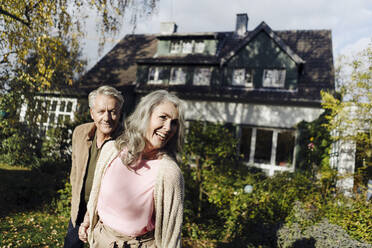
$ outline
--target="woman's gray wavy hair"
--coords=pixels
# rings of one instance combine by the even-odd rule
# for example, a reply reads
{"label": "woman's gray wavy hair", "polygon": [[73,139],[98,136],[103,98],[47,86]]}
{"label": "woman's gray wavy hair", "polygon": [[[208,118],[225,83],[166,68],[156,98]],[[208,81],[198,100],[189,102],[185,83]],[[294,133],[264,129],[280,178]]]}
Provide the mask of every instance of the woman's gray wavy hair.
{"label": "woman's gray wavy hair", "polygon": [[121,158],[124,164],[129,167],[135,163],[140,159],[145,148],[146,142],[145,136],[149,123],[151,115],[155,107],[165,102],[169,102],[173,103],[178,111],[178,127],[175,134],[162,149],[159,153],[164,153],[171,157],[177,161],[179,160],[178,153],[182,151],[185,127],[184,118],[184,103],[175,95],[165,90],[157,90],[143,97],[138,104],[135,110],[124,122],[124,131],[116,140],[116,146],[121,152],[125,147],[127,150],[127,156]]}

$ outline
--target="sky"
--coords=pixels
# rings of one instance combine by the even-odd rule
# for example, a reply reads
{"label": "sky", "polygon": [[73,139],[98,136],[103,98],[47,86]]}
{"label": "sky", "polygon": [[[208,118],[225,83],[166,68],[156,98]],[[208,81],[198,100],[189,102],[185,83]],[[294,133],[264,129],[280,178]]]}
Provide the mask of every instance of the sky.
{"label": "sky", "polygon": [[[332,31],[333,51],[334,61],[341,54],[352,56],[372,42],[372,0],[160,0],[157,10],[153,15],[147,18],[138,20],[134,34],[159,33],[161,22],[175,22],[178,26],[177,32],[205,32],[234,31],[236,23],[236,13],[245,13],[249,16],[248,30],[253,30],[263,21],[274,30],[289,30],[328,29]],[[98,45],[93,20],[87,34],[86,45],[83,51],[83,55],[88,61],[88,68],[92,67],[103,56],[125,35],[133,32],[131,27],[127,25],[120,31],[118,35],[109,39],[101,53],[98,53]]]}

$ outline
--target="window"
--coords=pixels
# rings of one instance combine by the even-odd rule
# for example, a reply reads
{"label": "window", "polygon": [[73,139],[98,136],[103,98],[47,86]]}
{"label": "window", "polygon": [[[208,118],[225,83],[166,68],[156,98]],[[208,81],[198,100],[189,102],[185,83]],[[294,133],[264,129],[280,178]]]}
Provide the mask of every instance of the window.
{"label": "window", "polygon": [[38,122],[41,129],[46,130],[57,125],[63,123],[63,121],[69,120],[74,121],[74,114],[77,108],[77,99],[73,98],[52,97],[44,96],[37,96],[35,102],[36,103],[29,103],[21,108],[26,110],[24,111],[21,110],[20,117],[20,121],[26,121],[32,118]]}
{"label": "window", "polygon": [[205,48],[205,43],[202,41],[196,41],[195,44],[195,53],[203,53]]}
{"label": "window", "polygon": [[257,129],[256,138],[254,161],[255,163],[259,163],[270,164],[271,160],[272,141],[273,131],[269,130],[267,130]]}
{"label": "window", "polygon": [[182,53],[188,54],[193,52],[193,44],[192,40],[188,41],[183,41],[182,48]]}
{"label": "window", "polygon": [[182,42],[180,41],[171,41],[170,53],[173,54],[181,53]]}
{"label": "window", "polygon": [[274,175],[276,171],[289,171],[293,169],[295,148],[295,131],[291,130],[273,129],[261,129],[256,127],[240,126],[240,153],[242,156],[244,161],[250,165],[266,170],[268,175],[270,176]]}
{"label": "window", "polygon": [[150,67],[149,70],[148,81],[155,81],[155,77],[157,78],[156,72],[156,68],[154,67]]}
{"label": "window", "polygon": [[67,108],[66,112],[71,112],[72,108],[72,104],[74,104],[70,101],[69,100],[67,104]]}
{"label": "window", "polygon": [[170,43],[170,51],[169,49],[170,54],[182,54],[199,53],[204,53],[205,51],[206,44],[205,44],[204,40],[193,40],[187,39],[189,40],[172,40]]}
{"label": "window", "polygon": [[240,145],[240,154],[242,154],[245,161],[249,161],[250,157],[251,146],[252,128],[242,126],[241,130]]}
{"label": "window", "polygon": [[50,111],[51,109],[51,111],[55,111],[57,107],[57,103],[59,103],[57,101],[53,101],[51,107]]}
{"label": "window", "polygon": [[211,74],[211,69],[209,68],[195,68],[193,80],[193,84],[195,85],[202,86],[207,86],[210,84]]}
{"label": "window", "polygon": [[271,69],[265,69],[263,73],[263,87],[267,87],[282,88],[284,87],[286,71],[285,70]]}
{"label": "window", "polygon": [[65,101],[61,101],[60,104],[60,106],[59,111],[64,112],[65,110],[65,106],[66,102]]}
{"label": "window", "polygon": [[233,72],[233,76],[232,85],[234,86],[253,87],[253,70],[249,69],[235,69]]}
{"label": "window", "polygon": [[151,84],[157,85],[159,84],[163,84],[165,79],[166,81],[169,77],[167,68],[163,67],[150,67],[149,70],[148,83]]}
{"label": "window", "polygon": [[50,124],[54,124],[55,122],[55,113],[51,113],[49,116],[49,122]]}
{"label": "window", "polygon": [[278,133],[277,141],[276,154],[276,160],[275,164],[277,165],[284,166],[288,166],[292,164],[293,158],[293,154],[295,142],[295,136],[293,131],[283,131]]}
{"label": "window", "polygon": [[181,67],[173,67],[171,70],[171,75],[169,84],[172,85],[176,85],[185,84],[186,80],[186,73],[185,68]]}

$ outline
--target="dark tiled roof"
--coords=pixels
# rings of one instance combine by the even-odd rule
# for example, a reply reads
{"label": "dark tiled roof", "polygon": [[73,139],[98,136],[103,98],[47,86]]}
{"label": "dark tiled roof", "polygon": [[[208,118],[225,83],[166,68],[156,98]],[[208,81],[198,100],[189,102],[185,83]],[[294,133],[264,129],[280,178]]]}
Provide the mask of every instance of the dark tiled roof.
{"label": "dark tiled roof", "polygon": [[210,55],[196,54],[187,54],[189,55],[181,56],[163,56],[159,57],[151,58],[138,59],[137,61],[140,65],[141,63],[148,64],[178,64],[182,65],[183,64],[187,65],[194,64],[192,65],[199,64],[211,64],[218,65],[219,63],[218,57]]}
{"label": "dark tiled roof", "polygon": [[131,84],[136,81],[136,73],[137,69],[136,60],[138,59],[152,57],[156,53],[157,45],[156,35],[127,35],[107,54],[90,70],[79,80],[79,87],[83,89],[91,90],[92,88],[96,88],[101,85],[111,85],[115,87],[119,87]]}
{"label": "dark tiled roof", "polygon": [[[293,103],[306,102],[319,104],[320,100],[320,89],[334,89],[334,75],[331,32],[330,30],[289,30],[287,31],[274,31],[275,37],[287,47],[294,54],[304,61],[297,91],[289,92],[253,90],[244,90],[236,88],[207,87],[187,86],[167,86],[163,88],[180,92],[186,97],[197,98],[210,96],[211,98],[215,97],[232,99],[239,99],[239,101],[274,101],[280,99],[285,102],[292,101]],[[136,80],[136,73],[137,67],[136,63],[155,64],[218,64],[221,58],[226,57],[238,47],[250,33],[255,31],[247,32],[247,36],[243,37],[237,35],[233,32],[216,32],[214,36],[220,39],[216,56],[190,55],[179,57],[172,56],[164,57],[155,57],[157,46],[157,36],[153,35],[127,35],[80,80],[80,88],[92,89],[104,84],[109,84],[118,87],[132,86]],[[135,89],[140,93],[145,93],[154,89],[154,86],[142,86]],[[155,86],[156,89],[163,86]]]}
{"label": "dark tiled roof", "polygon": [[300,80],[300,84],[304,84],[309,86],[327,88],[334,88],[334,72],[332,48],[331,30],[301,30],[297,31],[275,31],[282,39],[285,42],[305,61],[303,74]]}

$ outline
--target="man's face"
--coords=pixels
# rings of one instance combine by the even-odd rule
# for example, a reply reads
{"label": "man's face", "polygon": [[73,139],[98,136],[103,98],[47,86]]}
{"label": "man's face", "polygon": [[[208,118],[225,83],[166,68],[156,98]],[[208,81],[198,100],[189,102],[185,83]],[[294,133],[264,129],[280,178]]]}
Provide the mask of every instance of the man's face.
{"label": "man's face", "polygon": [[117,101],[114,97],[98,94],[95,99],[94,105],[90,110],[91,117],[93,120],[97,128],[97,134],[101,134],[104,136],[110,136],[115,130],[117,128],[120,117],[120,111],[119,106]]}

